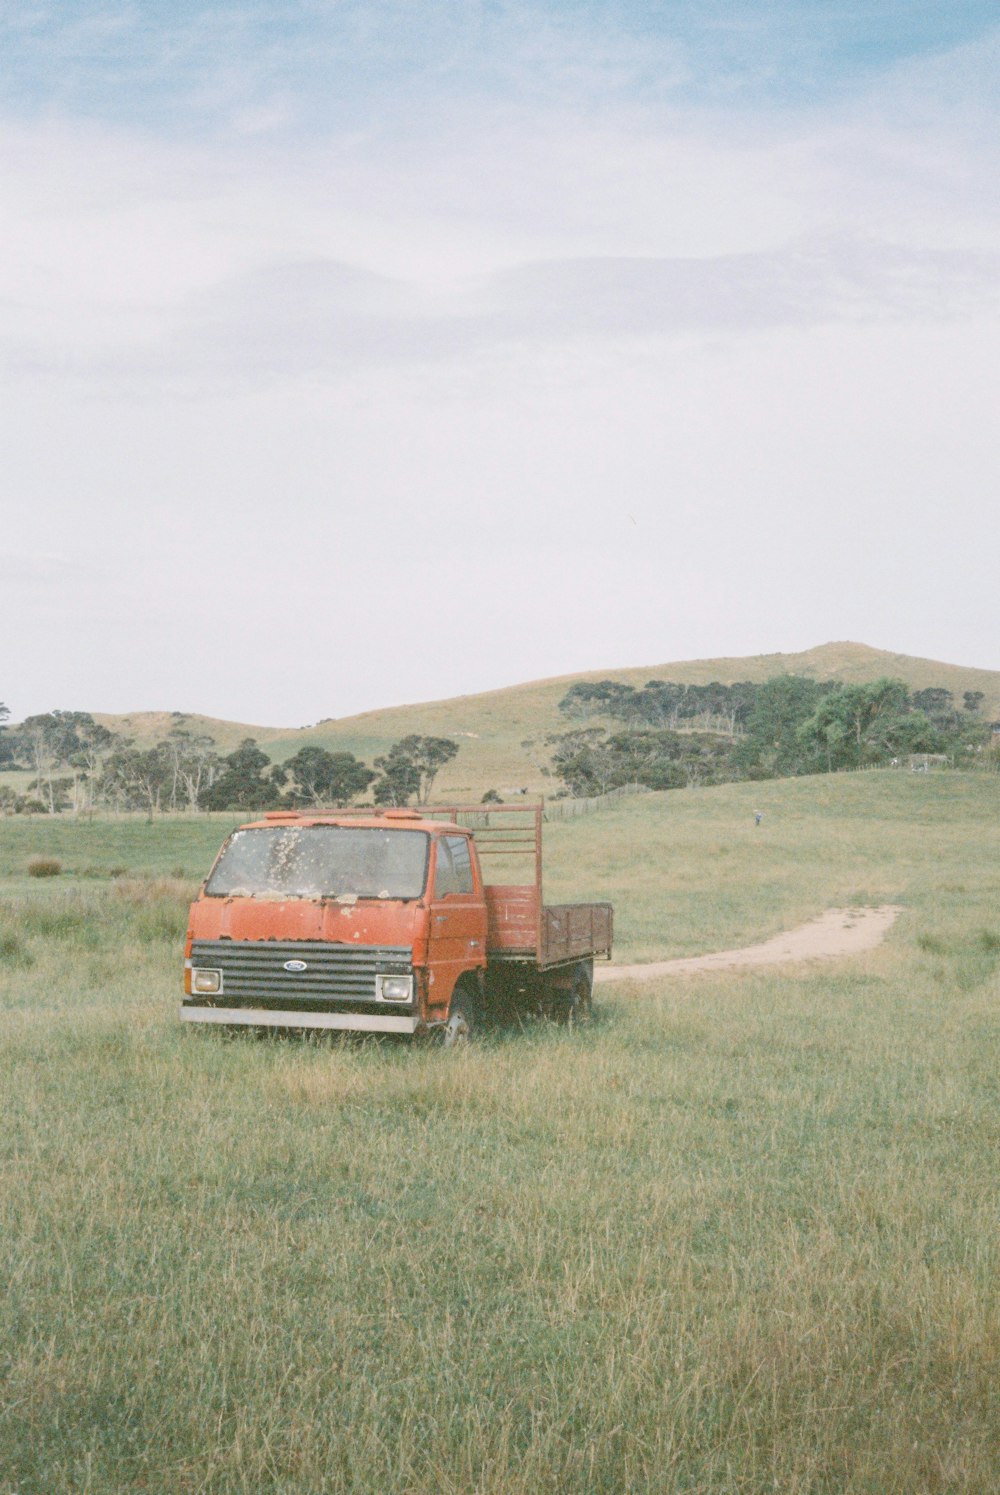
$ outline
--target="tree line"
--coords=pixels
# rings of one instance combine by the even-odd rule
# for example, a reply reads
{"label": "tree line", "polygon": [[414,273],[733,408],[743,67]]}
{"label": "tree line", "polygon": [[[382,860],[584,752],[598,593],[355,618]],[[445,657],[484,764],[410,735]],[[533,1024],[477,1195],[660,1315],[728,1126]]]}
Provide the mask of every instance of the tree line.
{"label": "tree line", "polygon": [[695,685],[653,679],[640,689],[614,680],[575,683],[559,703],[563,715],[581,721],[599,716],[622,722],[619,730],[588,724],[547,737],[552,772],[573,795],[596,795],[632,781],[659,789],[837,771],[886,764],[912,754],[941,754],[956,766],[982,762],[993,741],[992,725],[981,718],[983,692],[965,691],[960,708],[947,688],[933,687],[911,693],[902,680],[883,678],[867,684],[845,684],[783,674],[761,682]]}
{"label": "tree line", "polygon": [[0,703],[0,768],[29,770],[33,776],[24,794],[0,782],[0,813],[87,812],[99,807],[120,811],[142,809],[151,817],[160,811],[255,810],[278,808],[305,809],[334,804],[349,804],[368,791],[374,805],[401,806],[428,799],[440,768],[457,754],[459,745],[448,738],[411,734],[399,740],[370,767],[351,753],[308,744],[282,762],[274,762],[253,738],[244,739],[234,751],[224,755],[210,736],[192,732],[179,723],[154,745],[146,747],[97,723],[89,713],[58,710],[28,717],[16,727],[6,726],[9,710]]}

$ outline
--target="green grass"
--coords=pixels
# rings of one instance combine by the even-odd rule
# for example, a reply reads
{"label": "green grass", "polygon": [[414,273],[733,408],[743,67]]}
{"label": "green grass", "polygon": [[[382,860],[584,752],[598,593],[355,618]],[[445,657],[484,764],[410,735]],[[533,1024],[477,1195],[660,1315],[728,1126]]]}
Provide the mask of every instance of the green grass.
{"label": "green grass", "polygon": [[150,824],[143,816],[84,818],[37,816],[0,819],[0,891],[8,893],[39,889],[28,874],[28,865],[34,856],[58,858],[63,870],[59,877],[51,879],[50,893],[128,875],[179,877],[199,882],[206,874],[225,835],[244,818],[238,811],[190,818],[162,817]]}
{"label": "green grass", "polygon": [[[528,1495],[626,1491],[942,1495],[1000,1488],[1000,1199],[995,1168],[1000,1132],[1000,870],[997,786],[986,779],[873,775],[646,797],[600,817],[549,827],[551,893],[614,897],[630,955],[675,953],[753,940],[835,902],[898,899],[907,909],[880,951],[842,964],[602,989],[595,1026],[573,1033],[540,1026],[458,1054],[394,1043],[259,1041],[185,1030],[175,1021],[187,880],[201,874],[224,827],[206,823],[0,826],[0,1180],[0,1492],[232,1492]],[[34,884],[20,872],[29,854],[57,855],[78,872]],[[81,876],[79,869],[128,865],[130,877]]]}
{"label": "green grass", "polygon": [[[641,960],[692,954],[757,941],[802,922],[830,906],[923,900],[942,918],[963,918],[970,898],[978,898],[977,878],[995,885],[994,867],[1000,866],[1000,780],[989,776],[923,776],[889,772],[827,776],[635,797],[607,812],[546,827],[547,898],[612,898],[616,905],[616,952],[622,959]],[[759,828],[753,821],[758,808],[765,816]]]}

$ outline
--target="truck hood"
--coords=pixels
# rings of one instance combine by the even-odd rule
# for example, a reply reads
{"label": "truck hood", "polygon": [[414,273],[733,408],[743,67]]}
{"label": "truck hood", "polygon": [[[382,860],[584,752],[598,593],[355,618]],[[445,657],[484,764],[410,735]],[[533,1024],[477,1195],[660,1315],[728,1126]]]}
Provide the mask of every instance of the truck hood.
{"label": "truck hood", "polygon": [[359,900],[352,904],[328,900],[200,897],[191,907],[190,934],[195,939],[231,939],[235,941],[298,940],[345,944],[406,947],[411,948],[426,935],[427,909],[421,902]]}

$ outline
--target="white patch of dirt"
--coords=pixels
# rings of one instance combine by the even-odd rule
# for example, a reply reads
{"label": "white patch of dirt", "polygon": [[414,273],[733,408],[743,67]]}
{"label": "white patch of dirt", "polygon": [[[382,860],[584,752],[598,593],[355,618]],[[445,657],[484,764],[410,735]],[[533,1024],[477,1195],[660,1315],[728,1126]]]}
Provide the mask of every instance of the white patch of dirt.
{"label": "white patch of dirt", "polygon": [[901,911],[901,906],[887,904],[875,907],[833,908],[807,923],[759,944],[738,949],[645,964],[597,967],[594,974],[595,983],[626,980],[646,980],[667,975],[685,975],[708,971],[736,970],[798,962],[841,958],[872,950],[880,943]]}

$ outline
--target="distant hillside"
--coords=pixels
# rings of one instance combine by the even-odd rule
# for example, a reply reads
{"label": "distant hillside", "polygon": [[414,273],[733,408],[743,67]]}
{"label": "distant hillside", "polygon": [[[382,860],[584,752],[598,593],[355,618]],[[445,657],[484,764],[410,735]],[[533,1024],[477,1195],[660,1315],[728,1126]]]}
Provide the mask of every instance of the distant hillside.
{"label": "distant hillside", "polygon": [[140,745],[148,745],[161,740],[175,729],[188,732],[193,736],[209,736],[226,751],[230,751],[247,737],[252,737],[262,744],[269,743],[277,737],[287,735],[289,730],[227,721],[193,713],[161,711],[145,711],[121,715],[94,713],[95,720],[109,729],[132,738]]}
{"label": "distant hillside", "polygon": [[479,799],[486,789],[526,788],[531,794],[551,792],[553,786],[537,766],[546,756],[521,745],[569,727],[557,705],[574,681],[612,679],[639,686],[654,678],[690,684],[763,680],[778,674],[801,674],[820,680],[863,682],[886,676],[902,678],[913,691],[939,685],[951,691],[960,707],[964,691],[983,691],[983,715],[1000,719],[1000,672],[976,669],[886,652],[859,643],[828,643],[805,652],[677,662],[625,669],[595,670],[447,700],[382,709],[297,729],[268,728],[170,712],[98,716],[103,725],[147,743],[159,739],[174,727],[212,736],[223,751],[230,751],[243,737],[254,737],[275,760],[284,760],[307,742],[351,752],[369,763],[400,737],[412,733],[450,736],[460,743],[459,756],[443,770],[435,788],[435,797]]}

